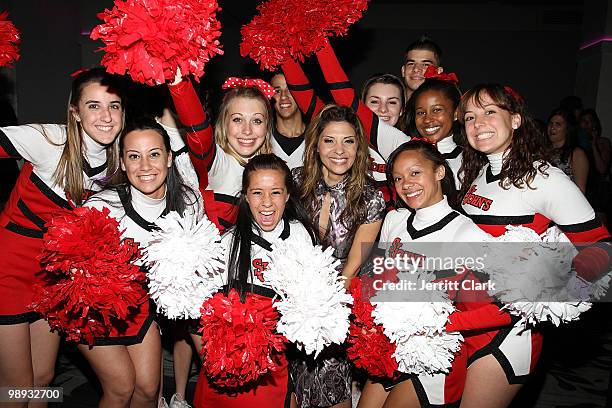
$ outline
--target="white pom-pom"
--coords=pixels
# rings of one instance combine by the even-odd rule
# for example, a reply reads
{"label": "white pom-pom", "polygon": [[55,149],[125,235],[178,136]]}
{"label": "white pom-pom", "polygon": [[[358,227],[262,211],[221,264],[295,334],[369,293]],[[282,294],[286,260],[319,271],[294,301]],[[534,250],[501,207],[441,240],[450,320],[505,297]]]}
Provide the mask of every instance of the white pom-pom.
{"label": "white pom-pom", "polygon": [[[568,292],[568,282],[572,278],[571,263],[577,251],[566,236],[556,227],[550,228],[541,236],[531,229],[521,226],[506,226],[507,232],[493,241],[498,242],[522,242],[531,244],[523,246],[506,246],[497,244],[485,245],[489,250],[485,268],[496,288],[489,293],[505,303],[504,309],[523,318],[522,322],[532,324],[549,321],[557,326],[561,323],[577,320],[580,314],[591,307],[591,303],[578,301],[566,301],[576,298]],[[545,301],[533,301],[541,298]]]}
{"label": "white pom-pom", "polygon": [[157,305],[157,310],[172,319],[181,318],[199,318],[202,303],[218,291],[224,285],[220,272],[223,266],[224,249],[220,242],[219,230],[205,216],[200,222],[191,217],[181,217],[177,212],[172,212],[155,222],[160,229],[153,232],[151,241],[147,249],[147,261],[151,265],[148,273],[150,296]]}
{"label": "white pom-pom", "polygon": [[[460,348],[463,338],[459,332],[446,332],[445,327],[449,316],[455,309],[445,292],[436,290],[410,292],[415,296],[415,301],[400,302],[396,301],[379,301],[373,302],[376,306],[372,314],[376,323],[381,324],[385,334],[396,346],[396,350],[393,356],[398,363],[398,370],[405,373],[414,374],[427,374],[446,373],[450,370],[454,355]],[[398,274],[398,278],[402,281],[431,281],[433,275],[426,273],[403,273]]]}
{"label": "white pom-pom", "polygon": [[339,263],[333,256],[333,248],[322,251],[320,246],[300,245],[290,240],[284,241],[280,240],[273,245],[273,250],[270,255],[271,261],[265,274],[265,279],[280,296],[281,300],[273,304],[281,315],[277,325],[277,331],[282,334],[291,342],[295,343],[308,354],[318,355],[325,347],[333,343],[342,344],[348,335],[351,296],[344,288],[344,279],[340,277],[336,268]]}

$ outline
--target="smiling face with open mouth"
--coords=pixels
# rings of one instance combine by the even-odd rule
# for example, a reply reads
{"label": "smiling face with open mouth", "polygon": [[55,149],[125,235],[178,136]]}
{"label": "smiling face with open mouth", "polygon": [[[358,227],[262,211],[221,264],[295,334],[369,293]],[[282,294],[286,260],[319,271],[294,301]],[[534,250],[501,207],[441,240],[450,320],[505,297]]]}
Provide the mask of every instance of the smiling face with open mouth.
{"label": "smiling face with open mouth", "polygon": [[166,190],[166,179],[168,174],[168,170],[171,165],[172,153],[166,150],[163,138],[159,133],[151,129],[145,129],[143,130],[134,130],[125,135],[123,141],[123,149],[121,157],[121,168],[125,172],[130,184],[142,193],[150,198],[157,199],[163,198]]}
{"label": "smiling face with open mouth", "polygon": [[402,99],[402,89],[395,85],[383,83],[374,83],[368,90],[365,99],[365,105],[369,108],[383,121],[392,126],[396,125],[402,112],[403,107],[401,103]]}
{"label": "smiling face with open mouth", "polygon": [[285,119],[289,118],[299,113],[297,104],[294,99],[288,88],[284,75],[280,74],[276,74],[272,79],[270,83],[275,89],[276,93],[273,97],[274,101],[274,108],[277,115]]}
{"label": "smiling face with open mouth", "polygon": [[452,101],[446,97],[442,91],[432,89],[424,92],[418,96],[415,102],[415,123],[417,130],[421,136],[436,142],[450,135],[455,117],[455,111]]}
{"label": "smiling face with open mouth", "polygon": [[249,184],[246,193],[246,200],[254,220],[261,229],[266,232],[274,230],[282,218],[289,195],[285,181],[285,175],[281,171],[273,169],[261,169],[253,172],[249,175]]}
{"label": "smiling face with open mouth", "polygon": [[440,202],[443,198],[443,194],[441,182],[445,174],[445,170],[443,166],[436,166],[432,161],[427,159],[424,154],[416,150],[407,150],[400,153],[397,157],[393,165],[392,173],[394,185],[398,195],[407,206],[414,209],[426,208]]}
{"label": "smiling face with open mouth", "polygon": [[355,130],[352,125],[347,122],[342,121],[340,122],[329,122],[322,130],[317,147],[320,159],[323,166],[322,171],[326,183],[332,186],[338,183],[350,170],[354,164],[357,152],[357,143]]}
{"label": "smiling face with open mouth", "polygon": [[227,135],[228,143],[233,150],[243,158],[247,159],[253,156],[261,147],[264,144],[268,130],[268,119],[266,106],[259,100],[254,98],[240,97],[236,97],[230,103],[228,108],[227,129]]}
{"label": "smiling face with open mouth", "polygon": [[521,126],[521,116],[518,114],[512,114],[508,111],[503,109],[494,103],[491,97],[486,93],[482,93],[476,102],[475,97],[467,101],[464,116],[465,130],[469,144],[477,151],[487,154],[503,153],[510,145],[512,140],[513,131]]}
{"label": "smiling face with open mouth", "polygon": [[74,117],[81,126],[84,132],[101,145],[109,145],[114,141],[121,130],[123,125],[123,110],[121,98],[115,93],[108,92],[108,87],[92,81],[84,86],[77,106],[72,105],[70,109]]}

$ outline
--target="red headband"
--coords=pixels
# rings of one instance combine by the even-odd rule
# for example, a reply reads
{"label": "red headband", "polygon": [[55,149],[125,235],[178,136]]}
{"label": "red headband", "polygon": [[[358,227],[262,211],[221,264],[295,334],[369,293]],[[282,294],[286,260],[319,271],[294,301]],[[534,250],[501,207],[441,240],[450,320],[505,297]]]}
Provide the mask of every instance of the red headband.
{"label": "red headband", "polygon": [[70,74],[71,77],[74,78],[78,76],[83,73],[87,72],[91,69],[87,68],[83,68],[79,69]]}
{"label": "red headband", "polygon": [[458,85],[459,81],[457,75],[454,73],[449,73],[447,74],[443,72],[438,74],[438,67],[430,64],[427,68],[423,76],[427,79],[431,78],[432,79],[437,79],[442,81],[449,82],[456,86]]}
{"label": "red headband", "polygon": [[231,88],[250,87],[256,87],[265,95],[267,99],[271,99],[277,91],[269,84],[261,79],[240,78],[236,77],[230,77],[222,84],[222,89],[226,90]]}
{"label": "red headband", "polygon": [[509,86],[504,86],[504,91],[512,97],[517,103],[522,104],[524,101],[523,97],[516,91]]}

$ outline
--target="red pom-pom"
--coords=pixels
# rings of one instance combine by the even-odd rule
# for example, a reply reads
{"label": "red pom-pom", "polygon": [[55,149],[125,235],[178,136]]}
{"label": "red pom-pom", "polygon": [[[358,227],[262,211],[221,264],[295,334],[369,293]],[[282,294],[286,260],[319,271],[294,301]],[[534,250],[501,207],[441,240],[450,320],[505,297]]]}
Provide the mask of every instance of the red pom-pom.
{"label": "red pom-pom", "polygon": [[368,0],[314,0],[305,2],[298,0],[270,0],[258,6],[259,15],[255,16],[251,22],[242,27],[241,56],[248,56],[258,63],[262,69],[273,70],[288,58],[300,61],[319,50],[326,44],[329,36],[345,35],[351,25],[360,19],[368,4]]}
{"label": "red pom-pom", "polygon": [[257,379],[269,371],[275,371],[285,364],[284,354],[286,339],[275,331],[279,316],[277,311],[273,308],[271,299],[253,294],[246,294],[245,303],[241,303],[239,294],[233,288],[227,296],[220,292],[203,303],[201,322],[203,368],[211,383],[223,387],[239,387]]}
{"label": "red pom-pom", "polygon": [[45,317],[52,329],[58,329],[65,333],[69,341],[85,341],[92,345],[95,337],[107,337],[113,326],[121,327],[148,297],[143,287],[147,275],[134,263],[141,255],[138,246],[130,239],[122,239],[116,220],[108,216],[108,208],[102,211],[92,208],[83,207],[60,213],[47,224],[48,230],[45,234],[43,252],[40,258],[41,264],[47,272],[46,282],[36,287],[32,309]]}
{"label": "red pom-pom", "polygon": [[8,12],[0,12],[0,67],[7,66],[18,60],[20,56],[19,53],[20,36],[19,32],[12,22],[8,18]]}
{"label": "red pom-pom", "polygon": [[364,369],[371,375],[378,377],[392,377],[399,366],[392,355],[395,351],[395,345],[391,343],[384,333],[381,325],[375,323],[371,313],[375,308],[368,299],[371,293],[366,284],[362,285],[360,278],[354,278],[351,283],[350,290],[354,300],[352,312],[353,316],[349,329],[349,336],[347,341],[350,345],[347,349],[348,357],[352,360],[356,367]]}
{"label": "red pom-pom", "polygon": [[178,67],[182,76],[191,74],[198,80],[204,73],[204,66],[214,55],[223,54],[219,40],[221,26],[215,15],[220,9],[216,0],[115,0],[115,5],[112,10],[106,10],[98,16],[104,23],[95,27],[90,35],[93,40],[100,39],[107,45],[101,49],[106,52],[101,62],[109,73],[125,74],[127,72],[134,81],[151,85],[158,85],[175,79]]}

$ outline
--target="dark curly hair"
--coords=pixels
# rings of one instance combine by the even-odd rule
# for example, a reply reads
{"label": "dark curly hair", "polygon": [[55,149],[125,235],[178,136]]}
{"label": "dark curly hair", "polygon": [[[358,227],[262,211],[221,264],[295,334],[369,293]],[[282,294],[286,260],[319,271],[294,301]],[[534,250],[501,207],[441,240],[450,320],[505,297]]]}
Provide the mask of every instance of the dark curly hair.
{"label": "dark curly hair", "polygon": [[[533,118],[527,113],[525,104],[522,98],[510,88],[499,84],[478,84],[463,95],[458,108],[458,120],[465,126],[464,118],[468,102],[475,103],[478,107],[483,107],[485,96],[489,97],[495,105],[511,114],[518,114],[521,118],[520,126],[513,133],[510,144],[507,150],[508,154],[504,158],[501,171],[499,184],[503,189],[507,189],[512,185],[518,188],[530,187],[538,171],[547,177],[546,170],[549,166],[550,154],[546,137],[540,129]],[[459,179],[463,182],[458,197],[464,197],[471,185],[488,161],[486,154],[476,150],[469,144],[464,126],[462,126],[461,133],[462,143],[464,147],[462,164],[459,171]]]}

